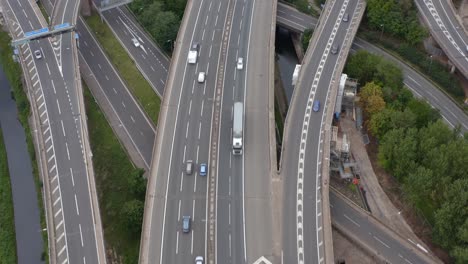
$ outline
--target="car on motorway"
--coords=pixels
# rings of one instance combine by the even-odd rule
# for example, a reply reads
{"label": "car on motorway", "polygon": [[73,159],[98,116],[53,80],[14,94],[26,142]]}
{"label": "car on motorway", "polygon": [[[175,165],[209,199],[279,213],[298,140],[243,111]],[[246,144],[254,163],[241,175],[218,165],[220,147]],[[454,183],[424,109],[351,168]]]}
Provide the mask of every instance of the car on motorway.
{"label": "car on motorway", "polygon": [[337,54],[339,49],[339,44],[334,44],[331,49],[331,53],[333,54]]}
{"label": "car on motorway", "polygon": [[320,109],[320,102],[319,100],[315,100],[313,106],[313,110],[314,112],[318,112]]}
{"label": "car on motorway", "polygon": [[203,264],[204,259],[203,258],[202,256],[197,256],[195,259],[195,264]]}
{"label": "car on motorway", "polygon": [[193,161],[191,160],[187,160],[186,163],[185,171],[187,175],[191,175],[193,171]]}
{"label": "car on motorway", "polygon": [[182,231],[185,233],[189,233],[191,229],[191,217],[189,216],[183,216],[182,219]]}
{"label": "car on motorway", "polygon": [[237,67],[236,65],[237,70],[242,70],[243,68],[243,58],[241,57],[239,57],[237,61]]}
{"label": "car on motorway", "polygon": [[349,18],[349,14],[347,13],[346,12],[343,16],[342,21],[344,22],[348,22]]}
{"label": "car on motorway", "polygon": [[206,73],[204,72],[199,72],[198,77],[198,83],[204,83],[206,78]]}
{"label": "car on motorway", "polygon": [[42,54],[40,50],[35,50],[34,53],[35,58],[37,59],[41,59],[42,58]]}
{"label": "car on motorway", "polygon": [[196,64],[197,62],[198,55],[200,44],[196,42],[194,42],[191,46],[191,47],[188,54],[188,63],[191,64]]}
{"label": "car on motorway", "polygon": [[202,163],[200,166],[200,176],[206,176],[207,174],[207,165],[206,163]]}
{"label": "car on motorway", "polygon": [[132,42],[134,46],[138,48],[140,45],[139,41],[135,38],[132,38]]}

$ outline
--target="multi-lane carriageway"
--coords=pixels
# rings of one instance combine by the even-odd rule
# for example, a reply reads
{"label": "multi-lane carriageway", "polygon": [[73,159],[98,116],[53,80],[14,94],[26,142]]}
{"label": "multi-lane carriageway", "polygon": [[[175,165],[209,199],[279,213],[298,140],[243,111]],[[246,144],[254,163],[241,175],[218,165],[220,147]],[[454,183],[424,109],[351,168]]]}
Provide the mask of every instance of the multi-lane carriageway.
{"label": "multi-lane carriageway", "polygon": [[[128,48],[129,51],[135,59],[138,64],[142,59],[137,57],[143,57],[146,55],[139,49],[137,49],[130,46],[132,45],[127,45],[131,47]],[[134,32],[136,31],[140,36],[145,34],[140,31],[137,25],[133,24],[134,25],[129,26],[133,28],[132,31]],[[110,16],[106,16],[106,19],[115,19],[116,21],[119,20],[117,17],[109,15]],[[296,17],[301,16],[303,15],[299,13],[296,13]],[[147,42],[146,43],[145,45],[149,46],[151,44]],[[152,70],[147,72],[147,73],[153,71],[155,71],[154,70],[150,68]],[[126,41],[130,43],[130,39],[129,39]],[[126,37],[121,37],[122,38],[121,41]],[[140,56],[139,52],[143,53]],[[280,12],[277,14],[281,16]],[[123,36],[124,33],[122,33],[122,36]],[[116,23],[114,24],[118,24],[120,23]],[[124,29],[123,32],[125,31]]]}
{"label": "multi-lane carriageway", "polygon": [[[294,17],[298,17],[303,16],[303,14],[297,13],[295,15],[292,16]],[[278,19],[279,21],[282,16],[280,12],[278,11],[279,18]],[[136,59],[137,63],[142,60],[140,59]],[[145,35],[139,30],[138,30],[140,34]],[[300,19],[303,21],[307,21],[308,20],[304,20]],[[298,24],[302,23],[300,22],[300,20]],[[135,51],[138,52],[138,51],[139,50]],[[157,50],[156,47],[155,49]],[[294,14],[294,10],[293,13]],[[125,31],[124,29],[123,31]],[[151,46],[153,46],[152,44]],[[143,57],[142,55],[141,57]],[[154,71],[153,69],[152,71]],[[148,45],[149,47],[149,44]]]}

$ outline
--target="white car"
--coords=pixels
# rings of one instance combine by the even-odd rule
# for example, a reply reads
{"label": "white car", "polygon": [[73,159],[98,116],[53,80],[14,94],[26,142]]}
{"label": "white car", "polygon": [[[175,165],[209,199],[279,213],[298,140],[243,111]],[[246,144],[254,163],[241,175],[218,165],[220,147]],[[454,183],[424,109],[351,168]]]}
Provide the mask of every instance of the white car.
{"label": "white car", "polygon": [[139,41],[135,38],[132,38],[132,42],[134,46],[138,48],[140,45]]}
{"label": "white car", "polygon": [[236,65],[237,70],[242,70],[243,68],[243,58],[241,57],[239,57],[237,61],[237,67]]}
{"label": "white car", "polygon": [[205,81],[206,76],[205,72],[199,72],[198,77],[198,83],[204,83]]}
{"label": "white car", "polygon": [[42,54],[40,50],[35,50],[34,53],[35,58],[37,59],[41,59],[42,58]]}
{"label": "white car", "polygon": [[203,258],[202,256],[197,256],[195,259],[195,264],[203,264],[204,259]]}

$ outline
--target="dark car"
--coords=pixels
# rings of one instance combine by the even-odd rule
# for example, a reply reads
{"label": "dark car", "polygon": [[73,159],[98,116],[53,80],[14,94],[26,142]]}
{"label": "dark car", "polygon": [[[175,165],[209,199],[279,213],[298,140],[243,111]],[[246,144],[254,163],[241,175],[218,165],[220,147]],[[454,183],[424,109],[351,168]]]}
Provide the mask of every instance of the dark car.
{"label": "dark car", "polygon": [[332,46],[331,51],[332,54],[337,54],[339,49],[339,45],[337,44],[336,44]]}
{"label": "dark car", "polygon": [[198,53],[200,45],[198,42],[194,42],[192,45],[190,50],[195,51],[197,51]]}
{"label": "dark car", "polygon": [[314,112],[318,112],[320,109],[320,102],[319,100],[315,100],[313,106],[313,110]]}
{"label": "dark car", "polygon": [[182,219],[182,231],[185,233],[189,233],[191,229],[191,217],[189,216],[183,216]]}

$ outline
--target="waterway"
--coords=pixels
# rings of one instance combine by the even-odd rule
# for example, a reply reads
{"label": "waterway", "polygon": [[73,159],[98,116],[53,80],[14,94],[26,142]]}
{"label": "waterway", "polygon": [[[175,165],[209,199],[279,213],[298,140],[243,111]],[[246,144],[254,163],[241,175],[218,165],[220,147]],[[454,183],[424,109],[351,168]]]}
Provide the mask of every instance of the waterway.
{"label": "waterway", "polygon": [[292,84],[292,77],[295,67],[299,62],[290,35],[289,31],[280,27],[277,27],[276,34],[276,38],[275,42],[279,68],[281,80],[289,104],[295,87]]}
{"label": "waterway", "polygon": [[44,263],[41,258],[44,248],[42,236],[42,232],[40,224],[40,216],[37,195],[32,170],[31,161],[27,147],[25,131],[18,119],[18,115],[16,103],[11,97],[10,86],[3,71],[1,64],[0,66],[0,126],[3,132],[3,137],[6,148],[12,191],[15,221],[16,241],[17,248],[18,264],[29,264]]}

